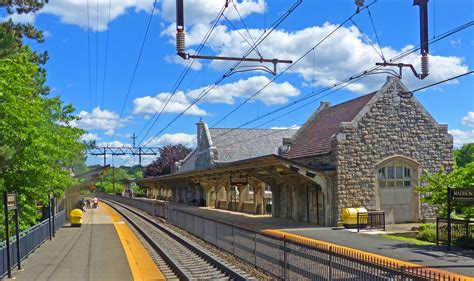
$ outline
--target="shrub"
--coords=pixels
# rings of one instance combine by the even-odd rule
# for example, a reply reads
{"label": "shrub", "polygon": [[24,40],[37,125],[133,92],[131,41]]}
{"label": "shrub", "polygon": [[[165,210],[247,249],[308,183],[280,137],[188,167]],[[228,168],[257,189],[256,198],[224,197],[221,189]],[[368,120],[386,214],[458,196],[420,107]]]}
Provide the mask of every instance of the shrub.
{"label": "shrub", "polygon": [[422,224],[421,226],[420,224],[419,230],[416,236],[416,238],[420,240],[432,242],[436,242],[436,225],[434,224]]}

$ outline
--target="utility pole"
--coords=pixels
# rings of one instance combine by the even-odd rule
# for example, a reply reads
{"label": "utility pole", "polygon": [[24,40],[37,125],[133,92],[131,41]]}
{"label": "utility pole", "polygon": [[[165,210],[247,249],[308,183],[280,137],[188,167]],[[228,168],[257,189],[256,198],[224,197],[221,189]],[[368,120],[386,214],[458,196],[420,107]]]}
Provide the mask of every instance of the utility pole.
{"label": "utility pole", "polygon": [[115,195],[115,172],[114,159],[112,154],[112,177],[113,191],[113,195]]}
{"label": "utility pole", "polygon": [[133,141],[133,148],[137,147],[136,146],[136,142],[137,136],[135,134],[134,132],[131,138]]}

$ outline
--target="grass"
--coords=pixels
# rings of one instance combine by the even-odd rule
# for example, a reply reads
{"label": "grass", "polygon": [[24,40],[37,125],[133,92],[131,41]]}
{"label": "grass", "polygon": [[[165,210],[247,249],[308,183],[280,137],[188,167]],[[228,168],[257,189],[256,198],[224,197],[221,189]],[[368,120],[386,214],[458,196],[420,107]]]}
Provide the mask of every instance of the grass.
{"label": "grass", "polygon": [[435,245],[435,243],[430,242],[417,239],[413,237],[411,237],[403,236],[402,234],[398,235],[394,234],[384,234],[386,235],[382,235],[382,237],[389,239],[401,241],[412,244],[419,245],[417,246]]}

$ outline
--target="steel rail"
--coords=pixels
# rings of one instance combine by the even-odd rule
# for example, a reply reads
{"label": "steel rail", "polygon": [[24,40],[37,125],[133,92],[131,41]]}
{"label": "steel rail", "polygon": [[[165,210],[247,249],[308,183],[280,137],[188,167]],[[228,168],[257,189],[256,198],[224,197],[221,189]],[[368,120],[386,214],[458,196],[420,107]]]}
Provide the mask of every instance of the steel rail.
{"label": "steel rail", "polygon": [[111,207],[126,219],[144,238],[158,253],[167,263],[172,270],[177,274],[180,279],[187,280],[192,280],[196,278],[189,274],[175,258],[161,248],[144,229],[139,226],[136,222],[117,207],[118,206],[128,211],[164,233],[183,246],[210,264],[210,265],[215,267],[230,279],[235,280],[246,280],[248,277],[230,267],[204,251],[200,249],[188,241],[177,235],[168,229],[159,224],[155,221],[135,210],[123,204],[110,200],[100,199]]}

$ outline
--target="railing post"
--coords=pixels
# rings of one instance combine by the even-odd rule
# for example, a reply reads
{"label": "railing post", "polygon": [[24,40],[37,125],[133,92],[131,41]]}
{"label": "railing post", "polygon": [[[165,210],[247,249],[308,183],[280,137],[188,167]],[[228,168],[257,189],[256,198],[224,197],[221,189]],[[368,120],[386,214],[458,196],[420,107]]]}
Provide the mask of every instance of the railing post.
{"label": "railing post", "polygon": [[436,217],[436,245],[439,245],[439,219],[440,218]]}
{"label": "railing post", "polygon": [[5,235],[6,239],[5,243],[7,255],[7,268],[8,278],[12,279],[11,269],[10,250],[9,230],[9,224],[8,207],[8,203],[7,205],[8,199],[8,195],[7,191],[4,191],[4,206],[5,226]]}
{"label": "railing post", "polygon": [[287,245],[286,236],[283,236],[283,251],[284,269],[284,280],[288,280],[287,263]]}
{"label": "railing post", "polygon": [[328,280],[333,280],[332,274],[333,276],[332,269],[332,261],[333,257],[332,252],[332,246],[329,246],[329,276]]}
{"label": "railing post", "polygon": [[51,212],[51,197],[49,193],[48,196],[48,221],[49,235],[49,239],[52,240],[52,229]]}
{"label": "railing post", "polygon": [[55,197],[51,198],[51,205],[52,221],[52,236],[55,237],[56,228],[55,223],[55,198],[53,198]]}
{"label": "railing post", "polygon": [[20,235],[19,220],[19,216],[18,197],[16,191],[15,193],[16,201],[15,218],[16,236],[16,241],[17,259],[17,269],[20,270],[21,270],[21,265],[20,246]]}
{"label": "railing post", "polygon": [[405,266],[401,266],[401,279],[402,281],[406,280],[406,273],[405,275],[406,268]]}

